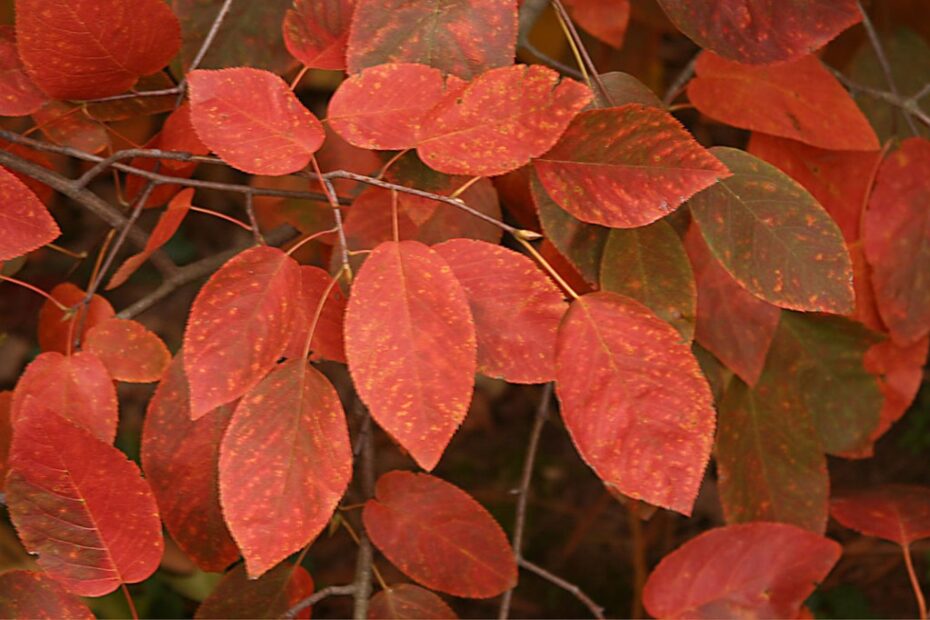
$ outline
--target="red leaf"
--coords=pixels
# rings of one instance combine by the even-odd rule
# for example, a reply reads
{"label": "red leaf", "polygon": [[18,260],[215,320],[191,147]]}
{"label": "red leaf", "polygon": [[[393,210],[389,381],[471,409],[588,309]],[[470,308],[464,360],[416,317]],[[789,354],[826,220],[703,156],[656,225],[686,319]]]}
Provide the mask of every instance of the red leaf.
{"label": "red leaf", "polygon": [[786,524],[759,522],[713,529],[689,541],[663,559],[649,577],[643,591],[643,605],[652,616],[666,618],[717,618],[730,617],[795,618],[804,601],[835,565],[841,554],[841,547],[836,542],[805,530]]}
{"label": "red leaf", "polygon": [[370,254],[360,270],[353,286],[345,317],[345,343],[349,369],[360,397],[369,408],[374,419],[427,471],[435,467],[453,434],[466,415],[471,398],[476,368],[475,326],[464,290],[443,257],[417,241],[384,242]]}
{"label": "red leaf", "polygon": [[900,148],[886,157],[879,170],[864,221],[863,240],[866,259],[872,267],[872,281],[880,314],[893,339],[901,344],[909,344],[919,340],[930,331],[930,284],[924,278],[930,270],[930,236],[926,233],[929,225],[927,207],[930,196],[927,180],[930,176],[930,140],[914,138],[903,142]]}
{"label": "red leaf", "polygon": [[11,447],[12,433],[11,417],[12,411],[12,391],[0,391],[0,491],[3,491],[5,484],[5,478],[8,471],[9,452]]}
{"label": "red leaf", "polygon": [[613,293],[600,292],[582,296],[573,302],[561,326],[557,344],[556,390],[562,409],[562,417],[581,455],[608,487],[637,499],[689,515],[711,451],[715,418],[709,386],[687,344],[683,343],[678,332],[637,301]]}
{"label": "red leaf", "polygon": [[421,128],[417,151],[422,160],[433,169],[450,174],[490,176],[512,171],[549,150],[556,142],[574,116],[591,100],[590,89],[568,78],[560,80],[557,72],[539,65],[517,65],[492,70],[477,77],[461,91],[450,91],[427,116]]}
{"label": "red leaf", "polygon": [[630,16],[630,0],[565,0],[563,3],[568,10],[571,17],[579,26],[596,38],[610,46],[619,49],[622,45]]}
{"label": "red leaf", "polygon": [[698,110],[714,119],[733,126],[797,140],[823,149],[872,151],[880,148],[877,137],[870,125],[849,94],[815,56],[807,56],[791,62],[760,66],[743,65],[706,52],[700,55],[695,66],[697,77],[688,85],[688,97]]}
{"label": "red leaf", "polygon": [[401,583],[392,585],[388,589],[379,591],[369,602],[368,620],[409,620],[454,619],[458,617],[455,613],[439,596],[428,590],[412,584]]}
{"label": "red leaf", "polygon": [[0,116],[21,116],[31,114],[39,109],[47,100],[46,95],[38,89],[26,73],[17,51],[14,30],[11,26],[1,26],[0,31]]}
{"label": "red leaf", "polygon": [[839,494],[832,499],[830,515],[844,526],[866,535],[888,540],[905,547],[918,540],[930,537],[930,488],[924,486],[897,484],[889,484],[877,487]]}
{"label": "red leaf", "polygon": [[227,524],[244,557],[249,576],[254,579],[313,540],[328,523],[351,478],[352,456],[344,413],[336,391],[324,376],[303,359],[293,359],[275,368],[265,379],[242,398],[223,437],[219,463],[220,498]]}
{"label": "red leaf", "polygon": [[157,72],[170,62],[180,47],[180,26],[171,9],[162,0],[16,0],[16,35],[19,52],[27,71],[38,86],[51,96],[58,99],[93,99],[119,94],[133,87],[139,77]]}
{"label": "red leaf", "polygon": [[[903,416],[916,397],[923,380],[923,370],[930,347],[930,337],[926,337],[910,345],[902,347],[889,339],[873,345],[863,357],[866,370],[879,376],[879,387],[885,399],[879,418],[879,423],[869,438],[871,444],[876,441],[898,420]],[[871,456],[871,449],[867,449],[863,456]]]}
{"label": "red leaf", "polygon": [[6,498],[11,518],[26,549],[38,555],[38,565],[72,592],[84,596],[100,596],[113,591],[122,584],[143,581],[157,569],[163,553],[161,526],[154,496],[136,466],[119,451],[52,412],[34,409],[16,420],[16,435],[11,452]]}
{"label": "red leaf", "polygon": [[116,391],[105,366],[95,354],[90,352],[80,352],[67,356],[57,352],[45,352],[36,357],[20,377],[13,395],[11,420],[17,429],[21,421],[29,415],[53,412],[88,431],[105,443],[112,444],[115,439],[118,421],[118,405]]}
{"label": "red leaf", "polygon": [[484,374],[514,383],[543,383],[555,379],[555,351],[557,330],[567,307],[562,294],[552,281],[526,256],[500,246],[478,241],[454,239],[438,245],[433,248],[450,266],[455,277],[463,287],[475,322],[478,370]]}
{"label": "red leaf", "polygon": [[195,419],[218,406],[235,400],[257,384],[275,364],[287,345],[300,286],[300,269],[296,262],[279,249],[266,246],[260,246],[245,250],[228,261],[205,284],[194,301],[184,336],[184,362],[191,393],[191,417]]}
{"label": "red leaf", "polygon": [[165,211],[161,214],[142,251],[126,259],[122,265],[115,271],[105,289],[110,290],[121,285],[157,250],[170,240],[177,230],[189,211],[194,193],[194,188],[189,188],[182,191],[173,198]]}
{"label": "red leaf", "polygon": [[839,228],[810,194],[778,169],[740,150],[715,146],[712,151],[734,174],[694,197],[689,203],[692,215],[712,253],[739,284],[755,295],[779,307],[796,310],[844,313],[852,311],[854,302],[851,261]]}
{"label": "red leaf", "polygon": [[203,571],[221,572],[239,557],[239,552],[226,526],[219,501],[218,466],[220,443],[233,411],[233,405],[222,406],[192,422],[190,415],[189,391],[180,352],[167,370],[148,405],[142,434],[141,459],[144,471],[158,502],[162,517],[171,536]]}
{"label": "red leaf", "polygon": [[[290,340],[284,355],[289,358],[297,358],[302,357],[310,329],[314,329],[310,348],[313,353],[311,359],[323,358],[342,363],[346,363],[343,336],[343,322],[346,305],[346,298],[337,285],[331,287],[332,277],[324,270],[313,266],[301,265],[301,296],[294,313],[294,324],[290,331]],[[323,293],[330,288],[326,301],[320,309]],[[318,310],[320,315],[314,324]]]}
{"label": "red leaf", "polygon": [[638,227],[652,222],[670,213],[695,193],[728,176],[727,169],[696,142],[678,122],[665,111],[640,104],[628,104],[621,107],[586,111],[577,116],[554,148],[533,163],[547,194],[570,214],[585,222],[620,228]]}
{"label": "red leaf", "polygon": [[[226,574],[197,610],[194,618],[282,618],[290,608],[314,592],[314,583],[309,573],[303,567],[287,563],[283,563],[256,580],[247,576],[244,566],[240,565]],[[310,618],[309,607],[304,613],[295,617],[302,618]]]}
{"label": "red leaf", "polygon": [[288,51],[306,67],[333,70],[344,70],[346,66],[346,49],[355,0],[295,0],[292,8],[288,9],[283,22],[283,38]]}
{"label": "red leaf", "polygon": [[195,70],[188,75],[190,90],[191,120],[200,140],[228,164],[242,171],[254,174],[280,175],[294,173],[307,166],[313,153],[321,147],[325,136],[322,126],[315,116],[301,104],[281,78],[269,72],[245,67],[214,71]]}
{"label": "red leaf", "polygon": [[463,0],[439,6],[434,0],[357,0],[348,42],[347,58],[349,71],[355,73],[367,67],[390,62],[410,62],[428,64],[446,73],[469,79],[489,69],[511,65],[514,61],[517,32],[517,3],[512,0]]}
{"label": "red leaf", "polygon": [[88,117],[85,112],[83,107],[62,101],[51,100],[31,116],[44,135],[52,142],[59,145],[71,147],[91,153],[98,153],[112,146],[105,125]]}
{"label": "red leaf", "polygon": [[473,598],[491,598],[515,586],[517,582],[517,568],[513,553],[503,531],[491,515],[469,495],[457,487],[434,476],[403,471],[392,471],[381,476],[376,485],[375,498],[366,502],[363,512],[363,523],[374,545],[405,574],[426,587],[459,596]]}
{"label": "red leaf", "polygon": [[819,48],[862,19],[855,0],[658,0],[660,4],[676,27],[701,46],[737,61],[755,64],[764,64],[795,59]]}
{"label": "red leaf", "polygon": [[423,64],[395,64],[391,63],[368,68],[342,82],[330,100],[328,110],[328,120],[332,129],[352,145],[363,148],[388,150],[414,148],[417,144],[417,134],[424,117],[442,98],[444,87],[442,73],[438,70]]}
{"label": "red leaf", "polygon": [[[66,319],[63,311],[50,301],[44,302],[39,312],[37,336],[40,348],[44,351],[56,351],[64,354],[71,350],[69,339],[74,340],[77,334],[72,333],[81,323],[81,315],[87,313],[83,318],[83,325],[79,335],[82,342],[88,330],[113,316],[115,311],[106,299],[95,294],[84,311],[76,312]],[[73,284],[65,282],[54,287],[50,293],[51,297],[67,307],[73,307],[85,299],[85,292]]]}
{"label": "red leaf", "polygon": [[740,286],[710,253],[697,227],[692,226],[685,237],[685,244],[693,266],[697,287],[697,317],[695,333],[696,340],[750,386],[755,385],[761,375],[768,351],[777,328],[781,311],[776,307],[756,297]]}
{"label": "red leaf", "polygon": [[22,570],[13,570],[0,575],[0,617],[9,618],[68,618],[72,620],[96,620],[94,615],[81,600],[65,591],[56,581],[41,573]]}
{"label": "red leaf", "polygon": [[12,173],[0,166],[0,203],[4,206],[0,212],[0,261],[12,259],[37,249],[57,238],[62,233],[48,210],[34,193]]}
{"label": "red leaf", "polygon": [[87,350],[98,356],[114,380],[135,383],[146,383],[158,380],[170,362],[171,355],[165,344],[158,336],[136,321],[113,318],[98,325],[88,331],[85,344]]}

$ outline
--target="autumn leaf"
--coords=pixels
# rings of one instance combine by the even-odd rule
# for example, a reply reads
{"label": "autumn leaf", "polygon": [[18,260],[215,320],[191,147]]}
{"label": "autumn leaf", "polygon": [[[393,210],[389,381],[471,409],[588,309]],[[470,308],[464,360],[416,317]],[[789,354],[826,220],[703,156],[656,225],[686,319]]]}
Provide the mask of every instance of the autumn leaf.
{"label": "autumn leaf", "polygon": [[85,348],[98,356],[114,380],[135,383],[146,383],[158,380],[171,360],[171,356],[165,344],[158,336],[136,321],[113,318],[98,324],[88,331],[85,342]]}
{"label": "autumn leaf", "polygon": [[47,97],[32,81],[26,73],[19,56],[16,44],[14,29],[9,26],[2,26],[0,30],[0,116],[21,116],[31,114],[36,111],[47,101]]}
{"label": "autumn leaf", "polygon": [[[309,573],[301,566],[286,563],[282,563],[258,579],[250,579],[243,565],[239,565],[224,575],[222,579],[199,607],[194,617],[199,619],[218,618],[222,619],[239,618],[251,619],[262,618],[282,618],[290,608],[314,592],[314,583]],[[310,618],[309,607],[296,618]]]}
{"label": "autumn leaf", "polygon": [[[604,85],[611,101],[604,101],[602,107],[616,107],[631,103],[636,103],[661,109],[666,108],[659,97],[653,91],[634,76],[620,71],[610,71],[600,75],[601,81]],[[602,93],[596,92],[595,95],[601,98]],[[596,3],[603,0],[591,0]]]}
{"label": "autumn leaf", "polygon": [[65,591],[59,583],[42,573],[23,570],[11,570],[0,575],[0,616],[7,618],[68,618],[74,620],[95,620],[94,615],[79,598]]}
{"label": "autumn leaf", "polygon": [[831,516],[844,526],[868,536],[876,537],[893,542],[905,547],[918,540],[930,537],[930,488],[925,486],[898,484],[887,484],[881,486],[841,493],[832,498],[830,512]]}
{"label": "autumn leaf", "polygon": [[447,263],[464,290],[475,322],[478,370],[484,374],[514,383],[543,383],[555,379],[555,351],[557,330],[567,307],[562,294],[552,281],[528,257],[503,247],[473,240],[453,239],[433,248]]}
{"label": "autumn leaf", "polygon": [[[56,304],[46,300],[39,311],[37,335],[40,348],[44,351],[54,351],[67,354],[72,348],[73,340],[83,340],[88,330],[115,315],[115,310],[105,298],[95,294],[84,308],[68,317]],[[75,285],[65,282],[54,287],[50,292],[50,296],[65,307],[74,307],[85,299],[86,293]]]}
{"label": "autumn leaf", "polygon": [[472,394],[476,364],[475,326],[465,293],[447,263],[438,253],[416,241],[382,242],[368,257],[355,279],[345,317],[345,343],[348,366],[360,397],[369,408],[374,419],[426,470],[431,470],[438,462],[447,444],[467,413]]}
{"label": "autumn leaf", "polygon": [[194,420],[218,406],[235,400],[255,385],[272,369],[288,343],[295,305],[299,299],[300,271],[298,264],[281,250],[265,246],[258,246],[240,253],[223,265],[205,284],[194,301],[184,335],[184,363],[190,386],[191,415]]}
{"label": "autumn leaf", "polygon": [[664,558],[649,576],[643,591],[643,605],[652,616],[664,618],[719,618],[727,617],[796,618],[804,601],[831,570],[841,555],[841,547],[836,542],[792,525],[759,522],[712,529],[692,539]]}
{"label": "autumn leaf", "polygon": [[0,166],[0,203],[4,206],[0,212],[0,261],[12,259],[37,249],[57,238],[62,233],[49,212],[32,190],[13,174]]}
{"label": "autumn leaf", "polygon": [[159,0],[16,0],[16,39],[19,53],[27,72],[36,84],[51,97],[58,99],[94,99],[120,94],[134,85],[139,77],[157,72],[170,62],[180,47],[180,27],[177,19],[166,3]]}
{"label": "autumn leaf", "polygon": [[[869,441],[874,444],[896,422],[903,416],[915,399],[921,386],[923,378],[923,370],[930,348],[930,337],[926,337],[910,345],[902,346],[889,339],[885,340],[874,345],[866,352],[863,360],[867,370],[879,377],[879,388],[885,398],[879,417],[879,423],[870,436]],[[863,450],[862,455],[871,456],[871,445]]]}
{"label": "autumn leaf", "polygon": [[244,557],[249,577],[255,579],[314,539],[328,523],[351,478],[352,455],[344,413],[338,395],[326,377],[301,358],[278,365],[264,380],[244,395],[234,413],[222,440],[219,463],[220,499],[227,524]]}
{"label": "autumn leaf", "polygon": [[283,22],[283,39],[288,51],[306,67],[333,70],[344,70],[346,66],[346,50],[355,0],[295,0],[292,7],[288,9]]}
{"label": "autumn leaf", "polygon": [[210,572],[222,571],[239,557],[239,552],[226,526],[219,502],[218,466],[220,443],[234,409],[233,405],[224,405],[205,414],[195,421],[191,419],[188,386],[180,352],[166,371],[147,407],[142,434],[141,451],[142,468],[157,500],[164,522],[172,538],[194,561],[202,570]]}
{"label": "autumn leaf", "polygon": [[660,5],[677,28],[702,47],[736,61],[753,64],[765,64],[796,59],[821,47],[843,31],[862,20],[855,0],[658,0]]}
{"label": "autumn leaf", "polygon": [[[297,358],[303,355],[307,339],[313,329],[310,348],[313,353],[312,359],[324,358],[342,363],[346,362],[344,349],[343,328],[346,300],[338,285],[331,285],[333,279],[325,270],[309,265],[302,265],[300,269],[301,273],[301,296],[294,313],[294,324],[291,330],[290,340],[284,355],[289,358]],[[328,288],[329,292],[324,302],[322,298]]]}
{"label": "autumn leaf", "polygon": [[741,128],[793,139],[824,149],[870,151],[879,149],[880,145],[872,128],[849,94],[816,56],[806,56],[790,62],[759,66],[742,65],[705,51],[699,57],[695,66],[696,76],[688,85],[688,97],[698,110],[715,120]]}
{"label": "autumn leaf", "polygon": [[369,601],[368,620],[409,620],[454,619],[458,617],[446,603],[439,596],[428,590],[412,584],[402,583],[392,585],[388,588],[380,591]]}
{"label": "autumn leaf", "polygon": [[304,168],[323,143],[324,131],[318,119],[300,103],[281,78],[269,72],[244,67],[215,71],[195,70],[188,75],[190,90],[191,120],[200,140],[228,164],[242,171],[254,174],[279,175],[294,173]]}
{"label": "autumn leaf", "polygon": [[556,358],[556,393],[561,404],[562,417],[581,456],[608,487],[633,498],[689,515],[709,458],[715,423],[710,389],[688,345],[682,342],[680,334],[641,303],[614,293],[598,291],[575,299],[559,330]]}
{"label": "autumn leaf", "polygon": [[517,3],[513,0],[458,0],[454,2],[430,0],[358,0],[352,20],[347,51],[347,65],[350,73],[356,73],[367,67],[393,62],[426,64],[465,79],[471,79],[489,69],[511,65],[514,60],[517,35]]}
{"label": "autumn leaf", "polygon": [[612,47],[619,49],[622,45],[630,17],[631,8],[629,0],[565,0],[563,3],[567,9],[573,21],[594,37]]}
{"label": "autumn leaf", "polygon": [[712,253],[739,284],[758,297],[782,308],[845,314],[853,310],[852,265],[839,228],[810,194],[790,178],[774,167],[742,151],[716,146],[712,151],[734,174],[694,197],[689,203],[692,214]]}
{"label": "autumn leaf", "polygon": [[0,492],[5,488],[5,479],[8,471],[9,459],[9,454],[12,438],[12,391],[0,391]]}
{"label": "autumn leaf", "polygon": [[146,580],[157,568],[163,553],[161,526],[154,495],[136,466],[123,453],[52,412],[35,409],[24,413],[16,422],[16,436],[11,451],[5,498],[11,518],[26,549],[38,556],[38,564],[71,592],[84,596],[102,596],[125,584]]}
{"label": "autumn leaf", "polygon": [[88,117],[80,106],[63,101],[52,100],[47,102],[44,106],[32,114],[32,118],[45,136],[51,142],[58,145],[74,148],[94,154],[113,146],[110,138],[104,125]]}
{"label": "autumn leaf", "polygon": [[416,147],[419,128],[426,115],[442,98],[444,91],[444,81],[441,71],[426,65],[409,63],[390,63],[367,68],[343,81],[330,100],[327,120],[334,131],[352,145],[365,149],[398,150]]}
{"label": "autumn leaf", "polygon": [[652,107],[634,103],[612,108],[585,111],[575,118],[555,147],[534,161],[534,167],[547,194],[571,215],[584,222],[619,228],[630,228],[646,225],[669,214],[692,195],[729,175],[727,168],[697,143],[678,121],[666,112]]}
{"label": "autumn leaf", "polygon": [[112,380],[105,366],[96,354],[82,351],[68,356],[55,352],[43,352],[31,362],[20,377],[13,394],[11,418],[16,429],[21,421],[30,415],[40,415],[51,412],[88,431],[105,443],[112,444],[115,439],[119,415],[117,396]]}
{"label": "autumn leaf", "polygon": [[517,568],[513,553],[503,531],[490,514],[468,494],[451,484],[431,475],[395,470],[382,475],[376,484],[375,498],[367,501],[363,511],[365,529],[376,547],[407,576],[429,588],[468,598],[491,598],[515,586],[517,582]]}

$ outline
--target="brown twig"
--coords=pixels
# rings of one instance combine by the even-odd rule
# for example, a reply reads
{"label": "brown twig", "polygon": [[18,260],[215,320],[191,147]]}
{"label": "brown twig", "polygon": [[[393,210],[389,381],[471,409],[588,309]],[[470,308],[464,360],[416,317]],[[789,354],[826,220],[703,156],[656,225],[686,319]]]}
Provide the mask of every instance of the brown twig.
{"label": "brown twig", "polygon": [[251,230],[256,243],[259,245],[264,245],[265,241],[263,237],[255,214],[253,202],[253,194],[247,193],[245,196],[245,203],[244,207],[251,226]]}
{"label": "brown twig", "polygon": [[930,116],[921,109],[919,105],[919,100],[926,95],[918,96],[920,93],[911,97],[905,98],[888,91],[884,91],[861,84],[852,80],[837,70],[830,68],[831,71],[844,86],[853,91],[859,91],[881,100],[902,110],[907,118],[914,117],[922,123],[930,127]]}
{"label": "brown twig", "polygon": [[[372,590],[373,548],[364,528],[359,528],[358,552],[354,582],[354,600],[353,619],[358,620],[366,620],[368,613],[368,605]],[[374,495],[375,478],[374,445],[373,436],[369,428],[367,432],[360,433],[359,439],[361,448],[358,463],[358,477],[362,502],[368,499]],[[370,414],[360,400],[356,396],[356,413],[364,419],[370,418]]]}
{"label": "brown twig", "polygon": [[[528,501],[533,472],[541,433],[548,415],[553,391],[553,385],[550,381],[543,387],[527,446],[521,478],[520,485],[517,491],[517,502],[516,513],[512,544],[515,560],[519,563],[522,556],[522,549]],[[504,593],[502,598],[498,616],[499,620],[504,620],[508,618],[514,589],[512,588]]]}
{"label": "brown twig", "polygon": [[520,566],[570,593],[583,604],[587,607],[594,617],[600,620],[604,619],[604,608],[596,603],[576,585],[523,558],[518,561]]}
{"label": "brown twig", "polygon": [[663,104],[670,106],[673,101],[682,91],[685,85],[692,77],[695,71],[695,67],[699,53],[693,57],[688,62],[672,81],[662,99]]}
{"label": "brown twig", "polygon": [[581,38],[561,0],[551,0],[551,3],[561,21],[566,27],[575,46],[579,52],[584,63],[604,102],[610,107],[614,105],[611,96],[599,74],[597,68],[594,64]]}
{"label": "brown twig", "polygon": [[333,596],[344,596],[353,595],[356,591],[356,585],[354,584],[339,586],[330,586],[317,591],[297,603],[280,617],[290,619],[296,618],[299,613],[326,598]]}

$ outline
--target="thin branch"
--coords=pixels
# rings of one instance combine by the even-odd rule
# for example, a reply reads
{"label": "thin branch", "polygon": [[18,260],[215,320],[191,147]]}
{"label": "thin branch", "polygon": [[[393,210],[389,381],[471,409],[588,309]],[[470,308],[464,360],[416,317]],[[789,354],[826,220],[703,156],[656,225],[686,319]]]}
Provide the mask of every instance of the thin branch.
{"label": "thin branch", "polygon": [[317,591],[297,603],[280,617],[290,619],[296,618],[299,613],[326,598],[333,596],[344,596],[353,595],[356,590],[355,584],[351,584],[340,586],[330,586]]}
{"label": "thin branch", "polygon": [[852,80],[836,69],[830,68],[831,71],[844,86],[851,90],[865,93],[873,97],[881,100],[900,109],[904,112],[906,117],[911,117],[915,118],[930,128],[930,116],[921,109],[918,102],[920,97],[915,96],[907,98],[903,98],[891,92],[878,89],[856,82]]}
{"label": "thin branch", "polygon": [[[515,560],[519,563],[522,556],[522,549],[529,492],[541,433],[548,415],[553,391],[553,385],[550,381],[543,387],[527,446],[518,494],[516,513],[512,544]],[[498,616],[499,620],[504,620],[508,619],[514,588],[505,592],[502,598]]]}
{"label": "thin branch", "polygon": [[256,244],[260,245],[264,245],[265,243],[255,214],[253,202],[253,194],[247,193],[245,196],[245,209]]}
{"label": "thin branch", "polygon": [[593,616],[599,620],[604,620],[604,608],[596,603],[588,596],[576,585],[568,581],[525,559],[521,558],[519,562],[520,567],[524,568],[570,593],[589,609]]}
{"label": "thin branch", "polygon": [[675,77],[671,83],[662,100],[665,105],[669,106],[682,91],[685,85],[694,75],[696,62],[699,54],[696,54]]}
{"label": "thin branch", "polygon": [[[365,531],[363,527],[359,531],[358,551],[354,584],[355,588],[353,616],[354,620],[366,620],[368,613],[368,605],[372,589],[373,547]],[[373,496],[375,483],[374,448],[373,436],[371,432],[365,432],[361,438],[361,452],[359,460],[359,480],[362,502]],[[371,415],[356,396],[356,412],[367,419]]]}
{"label": "thin branch", "polygon": [[570,33],[570,37],[574,44],[577,48],[589,72],[592,79],[600,92],[602,99],[606,102],[608,106],[613,106],[613,102],[610,94],[600,76],[584,44],[567,11],[560,0],[551,0],[552,5],[560,19]]}
{"label": "thin branch", "polygon": [[[218,11],[204,40],[187,70],[188,73],[198,68],[212,44],[221,26],[231,7],[233,0],[225,0],[223,4]],[[183,79],[179,86],[182,88],[185,82]]]}
{"label": "thin branch", "polygon": [[184,92],[178,85],[170,88],[145,91],[135,91],[101,98],[86,100],[83,102],[88,104],[93,103],[101,103],[125,100],[130,99],[150,97],[175,95]]}

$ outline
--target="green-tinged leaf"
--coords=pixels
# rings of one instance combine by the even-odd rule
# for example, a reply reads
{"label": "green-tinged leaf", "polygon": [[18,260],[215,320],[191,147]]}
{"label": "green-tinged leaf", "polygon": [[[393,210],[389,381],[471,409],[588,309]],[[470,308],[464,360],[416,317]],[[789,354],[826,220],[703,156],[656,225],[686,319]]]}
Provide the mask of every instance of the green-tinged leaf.
{"label": "green-tinged leaf", "polygon": [[412,584],[401,583],[392,585],[387,589],[379,592],[370,600],[368,616],[368,620],[414,620],[453,619],[458,617],[446,603],[437,595],[429,590]]}
{"label": "green-tinged leaf", "polygon": [[[610,97],[610,105],[619,106],[631,103],[637,103],[658,108],[664,108],[663,103],[653,91],[639,80],[630,74],[618,71],[612,71],[599,76]],[[595,95],[599,98],[603,96],[595,89]]]}
{"label": "green-tinged leaf", "polygon": [[739,283],[753,294],[777,306],[796,310],[829,312],[844,314],[853,311],[852,264],[839,228],[826,212],[806,190],[778,169],[740,150],[715,146],[712,151],[734,174],[694,197],[689,203],[694,217],[713,254]]}
{"label": "green-tinged leaf", "polygon": [[646,226],[632,229],[615,229],[610,231],[604,250],[600,270],[600,283],[602,289],[637,299],[678,330],[686,342],[693,338],[696,313],[696,293],[695,282],[690,263],[681,240],[669,223],[661,220]]}
{"label": "green-tinged leaf", "polygon": [[[258,579],[252,579],[247,575],[244,565],[240,565],[225,574],[213,591],[198,608],[194,617],[200,619],[216,618],[221,619],[270,619],[283,617],[291,607],[314,592],[314,581],[304,567],[288,563],[282,563]],[[298,618],[309,618],[311,609],[307,608]]]}

